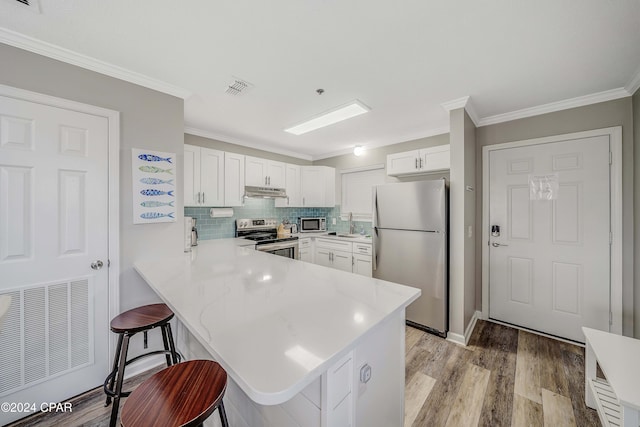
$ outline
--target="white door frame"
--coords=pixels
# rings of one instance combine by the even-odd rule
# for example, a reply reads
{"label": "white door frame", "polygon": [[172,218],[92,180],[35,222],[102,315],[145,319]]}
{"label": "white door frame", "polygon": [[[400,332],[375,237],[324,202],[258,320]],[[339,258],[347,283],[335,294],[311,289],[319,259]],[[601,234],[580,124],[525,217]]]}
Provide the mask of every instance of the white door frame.
{"label": "white door frame", "polygon": [[[0,84],[0,95],[12,98],[64,109],[106,118],[108,122],[108,185],[109,189],[108,200],[109,205],[108,220],[108,293],[109,297],[108,306],[109,320],[119,314],[119,185],[119,163],[120,133],[119,112],[117,111],[25,90]],[[109,339],[109,354],[113,354],[115,350],[115,336]]]}
{"label": "white door frame", "polygon": [[489,168],[488,170],[490,152],[496,150],[520,147],[600,136],[609,136],[612,161],[610,170],[611,220],[612,241],[610,263],[610,301],[611,319],[610,332],[622,335],[622,332],[622,239],[622,126],[613,127],[600,129],[511,142],[485,146],[483,148],[483,165],[482,254],[482,319],[489,319],[489,246],[483,242],[489,242]]}

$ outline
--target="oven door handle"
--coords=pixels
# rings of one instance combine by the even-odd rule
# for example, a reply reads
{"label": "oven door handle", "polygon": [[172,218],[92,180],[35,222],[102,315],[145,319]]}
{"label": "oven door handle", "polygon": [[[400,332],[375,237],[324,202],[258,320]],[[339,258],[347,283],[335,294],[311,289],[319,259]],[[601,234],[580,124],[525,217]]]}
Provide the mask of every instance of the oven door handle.
{"label": "oven door handle", "polygon": [[284,249],[294,248],[298,246],[298,242],[283,242],[281,243],[277,243],[261,245],[256,245],[256,250],[261,251],[266,251]]}

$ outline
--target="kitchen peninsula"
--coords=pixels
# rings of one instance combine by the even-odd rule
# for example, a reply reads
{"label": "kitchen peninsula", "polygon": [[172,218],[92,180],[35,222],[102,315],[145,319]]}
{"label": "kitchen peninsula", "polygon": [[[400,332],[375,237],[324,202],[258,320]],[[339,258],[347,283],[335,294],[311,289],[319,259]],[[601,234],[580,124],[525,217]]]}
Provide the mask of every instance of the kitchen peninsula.
{"label": "kitchen peninsula", "polygon": [[242,239],[221,239],[202,242],[194,251],[177,257],[135,263],[136,270],[175,313],[180,323],[177,332],[178,347],[187,359],[204,358],[217,360],[227,371],[230,378],[225,401],[231,425],[239,427],[350,426],[402,426],[404,414],[404,333],[405,308],[421,294],[417,289],[269,254],[240,246]]}

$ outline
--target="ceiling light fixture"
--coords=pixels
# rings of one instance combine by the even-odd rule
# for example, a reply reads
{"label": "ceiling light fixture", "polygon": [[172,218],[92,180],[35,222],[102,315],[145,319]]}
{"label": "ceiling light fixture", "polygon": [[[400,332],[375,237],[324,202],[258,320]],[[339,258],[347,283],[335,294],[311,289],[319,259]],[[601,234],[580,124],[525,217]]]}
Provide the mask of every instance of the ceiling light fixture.
{"label": "ceiling light fixture", "polygon": [[328,111],[320,115],[292,127],[285,129],[285,132],[291,133],[296,135],[300,135],[320,128],[325,127],[344,120],[363,114],[371,110],[366,106],[357,100],[355,100],[347,104]]}
{"label": "ceiling light fixture", "polygon": [[360,145],[356,145],[353,150],[353,154],[356,156],[360,156],[365,153],[363,152],[365,151],[364,147]]}

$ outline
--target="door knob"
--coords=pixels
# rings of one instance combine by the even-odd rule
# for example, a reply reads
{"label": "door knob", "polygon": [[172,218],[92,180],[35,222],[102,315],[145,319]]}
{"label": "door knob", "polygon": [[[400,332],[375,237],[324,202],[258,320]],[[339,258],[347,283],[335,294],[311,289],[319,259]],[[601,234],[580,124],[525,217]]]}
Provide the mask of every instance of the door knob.
{"label": "door knob", "polygon": [[95,270],[98,270],[102,268],[104,264],[103,263],[101,260],[97,260],[97,261],[91,263],[91,268]]}
{"label": "door knob", "polygon": [[493,242],[493,243],[490,244],[494,247],[507,246],[509,246],[505,244],[501,244],[499,243]]}

